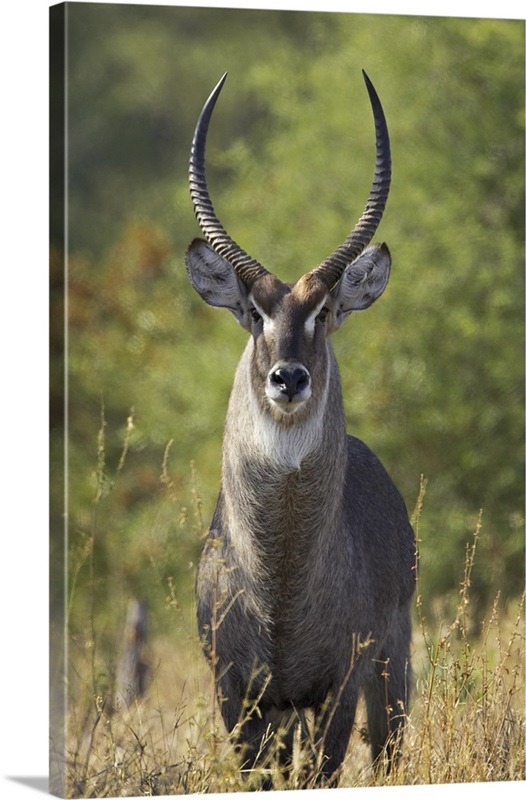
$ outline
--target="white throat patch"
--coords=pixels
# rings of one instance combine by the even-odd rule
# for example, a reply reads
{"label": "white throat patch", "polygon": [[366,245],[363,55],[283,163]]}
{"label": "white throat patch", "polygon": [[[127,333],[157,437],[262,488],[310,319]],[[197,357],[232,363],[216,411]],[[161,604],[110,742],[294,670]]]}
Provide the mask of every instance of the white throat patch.
{"label": "white throat patch", "polygon": [[328,392],[330,375],[328,374],[322,397],[315,413],[303,422],[289,425],[283,425],[275,421],[269,411],[262,411],[252,386],[249,381],[248,391],[250,400],[248,410],[250,417],[250,449],[254,452],[258,452],[267,460],[278,468],[288,472],[300,469],[302,463],[316,448],[320,444],[323,434],[323,420]]}

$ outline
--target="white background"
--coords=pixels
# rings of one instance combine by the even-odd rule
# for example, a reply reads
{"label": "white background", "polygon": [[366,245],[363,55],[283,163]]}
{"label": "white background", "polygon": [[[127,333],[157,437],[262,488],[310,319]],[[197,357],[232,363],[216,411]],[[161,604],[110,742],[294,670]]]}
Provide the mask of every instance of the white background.
{"label": "white background", "polygon": [[[0,284],[1,289],[0,430],[1,493],[3,510],[0,533],[4,548],[1,574],[2,608],[0,671],[0,793],[6,800],[36,797],[45,790],[48,765],[47,689],[48,669],[47,619],[48,574],[48,466],[47,462],[48,304],[47,244],[48,234],[47,168],[48,162],[48,5],[47,0],[12,0],[2,6],[0,57],[2,61],[1,123],[0,128],[2,162],[0,185],[2,204]],[[398,0],[282,2],[234,2],[189,2],[159,4],[170,5],[249,7],[445,16],[488,17],[525,19],[522,1],[428,0],[417,2]],[[351,793],[353,798],[398,800],[402,798],[496,797],[516,798],[523,794],[525,784],[480,784],[442,787],[340,790],[330,797]]]}

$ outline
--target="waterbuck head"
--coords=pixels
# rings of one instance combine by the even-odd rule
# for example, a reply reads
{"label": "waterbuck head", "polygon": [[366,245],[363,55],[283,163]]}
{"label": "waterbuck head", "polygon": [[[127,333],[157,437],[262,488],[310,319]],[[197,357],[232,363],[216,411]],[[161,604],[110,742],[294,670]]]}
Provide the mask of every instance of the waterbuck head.
{"label": "waterbuck head", "polygon": [[187,252],[186,263],[193,286],[208,304],[229,309],[244,328],[252,334],[251,384],[262,410],[270,413],[276,422],[291,424],[309,415],[309,410],[319,405],[326,386],[330,358],[327,337],[340,326],[350,313],[367,308],[383,293],[389,277],[391,257],[385,244],[369,245],[380,221],[387,201],[391,176],[390,144],[384,114],[374,86],[363,72],[374,116],[376,132],[376,164],[372,186],[363,214],[345,241],[317,267],[304,275],[294,284],[285,284],[244,251],[228,234],[216,215],[208,192],[205,168],[206,139],[211,115],[226,78],[225,74],[206,102],[198,120],[192,145],[189,175],[191,196],[196,216],[206,240],[194,239]]}

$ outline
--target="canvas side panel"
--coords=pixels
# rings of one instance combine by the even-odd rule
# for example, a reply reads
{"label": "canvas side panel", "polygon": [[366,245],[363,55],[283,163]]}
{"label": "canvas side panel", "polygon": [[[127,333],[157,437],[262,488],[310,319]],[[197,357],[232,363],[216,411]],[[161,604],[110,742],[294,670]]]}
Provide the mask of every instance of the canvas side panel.
{"label": "canvas side panel", "polygon": [[65,671],[66,662],[65,617],[66,576],[65,565],[67,512],[65,500],[66,462],[66,423],[65,296],[66,235],[65,231],[66,203],[65,180],[66,172],[66,51],[67,5],[63,3],[50,8],[49,27],[50,87],[50,146],[49,159],[50,181],[50,287],[49,291],[50,313],[49,345],[50,349],[50,498],[49,503],[50,521],[50,684],[49,690],[50,770],[49,793],[65,797],[65,752],[66,690]]}

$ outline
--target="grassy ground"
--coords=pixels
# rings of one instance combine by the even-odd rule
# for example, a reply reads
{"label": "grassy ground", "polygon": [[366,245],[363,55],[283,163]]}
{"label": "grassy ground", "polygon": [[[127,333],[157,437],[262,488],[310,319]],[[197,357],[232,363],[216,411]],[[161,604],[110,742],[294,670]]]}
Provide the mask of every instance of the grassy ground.
{"label": "grassy ground", "polygon": [[[523,780],[525,776],[524,717],[524,645],[523,602],[503,608],[498,596],[485,619],[475,626],[470,614],[469,590],[478,532],[467,550],[464,578],[458,592],[456,612],[437,630],[431,630],[421,612],[420,585],[417,592],[413,646],[414,687],[401,762],[396,771],[387,778],[371,771],[364,709],[360,706],[339,786],[352,787]],[[262,774],[241,776],[233,750],[226,737],[214,698],[211,677],[197,642],[192,610],[184,612],[175,605],[173,636],[152,638],[143,654],[150,668],[148,692],[142,697],[128,697],[129,705],[113,691],[95,692],[94,661],[87,655],[76,660],[67,719],[66,789],[69,797],[148,796],[162,794],[229,792],[257,788]],[[301,754],[298,750],[290,779],[286,784],[275,771],[276,788],[301,788]]]}

